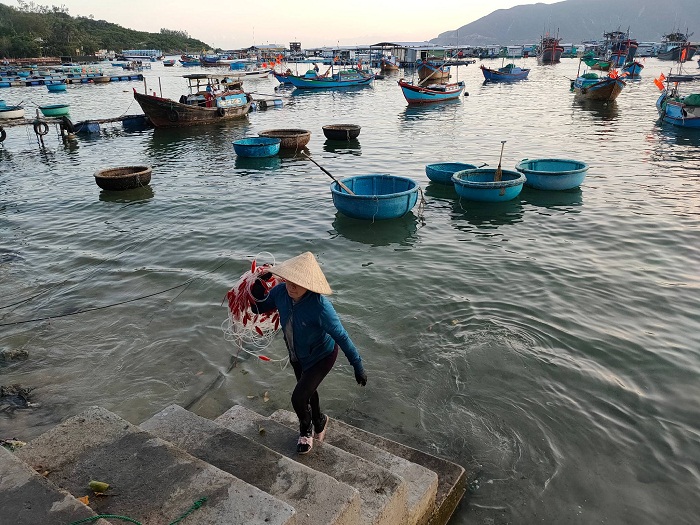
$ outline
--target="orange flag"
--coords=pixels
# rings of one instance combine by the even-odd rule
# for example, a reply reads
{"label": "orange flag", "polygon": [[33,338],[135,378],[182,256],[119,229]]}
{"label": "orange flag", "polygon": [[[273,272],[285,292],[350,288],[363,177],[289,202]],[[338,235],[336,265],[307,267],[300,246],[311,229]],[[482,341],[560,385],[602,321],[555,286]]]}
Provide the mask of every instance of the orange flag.
{"label": "orange flag", "polygon": [[656,78],[655,80],[654,78],[654,83],[660,91],[662,91],[664,90],[664,86],[662,81],[658,78]]}
{"label": "orange flag", "polygon": [[684,62],[686,60],[687,54],[687,47],[684,47],[681,53],[680,58],[680,62]]}
{"label": "orange flag", "polygon": [[662,82],[667,79],[666,78],[664,74],[662,72],[659,77],[658,77],[661,82],[662,80]]}

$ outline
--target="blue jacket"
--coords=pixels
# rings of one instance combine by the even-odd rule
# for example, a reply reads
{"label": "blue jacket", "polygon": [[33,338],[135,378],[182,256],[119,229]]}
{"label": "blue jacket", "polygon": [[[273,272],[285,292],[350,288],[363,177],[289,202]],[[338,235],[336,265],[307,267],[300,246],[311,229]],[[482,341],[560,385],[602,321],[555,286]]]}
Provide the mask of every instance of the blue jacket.
{"label": "blue jacket", "polygon": [[257,310],[262,314],[277,309],[280,316],[280,326],[284,329],[291,317],[293,337],[293,350],[303,369],[307,370],[316,363],[332,353],[336,344],[341,348],[354,369],[361,365],[361,358],[332,305],[325,297],[317,293],[308,291],[295,305],[287,292],[285,283],[281,283],[272,288],[265,299],[257,303]]}

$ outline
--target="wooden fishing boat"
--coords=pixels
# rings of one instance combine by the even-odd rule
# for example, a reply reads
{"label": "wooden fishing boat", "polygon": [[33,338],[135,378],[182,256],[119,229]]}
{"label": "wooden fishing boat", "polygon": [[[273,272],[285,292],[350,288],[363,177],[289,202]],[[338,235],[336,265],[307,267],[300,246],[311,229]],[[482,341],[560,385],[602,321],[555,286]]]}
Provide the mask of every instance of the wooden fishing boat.
{"label": "wooden fishing boat", "polygon": [[592,70],[608,71],[612,66],[612,61],[604,59],[595,57],[591,55],[593,54],[582,57],[582,61]]}
{"label": "wooden fishing boat", "polygon": [[450,67],[444,63],[440,64],[427,60],[428,61],[420,61],[418,65],[417,72],[419,80],[424,81],[430,80],[432,82],[447,82],[450,77]]}
{"label": "wooden fishing boat", "polygon": [[401,78],[398,83],[402,90],[404,96],[409,104],[424,104],[438,102],[455,99],[458,99],[465,89],[465,83],[461,81],[455,83],[443,84],[432,84],[421,86],[420,82],[416,85]]}
{"label": "wooden fishing boat", "polygon": [[168,60],[163,60],[163,65],[166,67],[172,67],[175,65],[176,61],[175,59],[166,59]]}
{"label": "wooden fishing boat", "polygon": [[302,89],[316,89],[339,88],[357,86],[365,86],[370,85],[375,78],[375,73],[354,69],[342,70],[335,74],[328,76],[319,76],[315,70],[309,70],[302,76],[288,74],[286,78],[295,88]]}
{"label": "wooden fishing boat", "polygon": [[152,95],[138,93],[134,88],[134,97],[153,125],[158,128],[165,128],[182,127],[215,123],[227,120],[242,118],[248,113],[253,98],[241,89],[241,83],[232,81],[228,76],[215,76],[203,74],[183,75],[188,80],[189,94],[180,96],[179,101]]}
{"label": "wooden fishing boat", "polygon": [[245,80],[263,79],[268,77],[274,71],[270,68],[252,68],[250,69],[232,69],[228,76],[241,81]]}
{"label": "wooden fishing boat", "polygon": [[510,63],[496,70],[488,68],[482,65],[480,66],[486,82],[511,82],[526,79],[531,69],[523,69],[512,63]]}
{"label": "wooden fishing boat", "polygon": [[664,35],[662,41],[662,47],[658,53],[657,58],[661,60],[668,60],[676,62],[685,62],[692,59],[698,49],[698,45],[688,41],[689,35],[678,32]]}
{"label": "wooden fishing boat", "polygon": [[608,102],[615,100],[626,84],[615,71],[604,77],[600,77],[595,73],[586,73],[576,78],[571,85],[571,89],[575,94],[575,98]]}
{"label": "wooden fishing boat", "polygon": [[564,49],[560,44],[560,38],[551,37],[546,35],[541,38],[537,59],[539,64],[550,64],[559,63]]}
{"label": "wooden fishing boat", "polygon": [[399,70],[399,65],[396,59],[396,57],[392,56],[383,56],[380,62],[380,67],[381,71],[395,71]]}
{"label": "wooden fishing boat", "polygon": [[634,78],[638,78],[641,76],[641,72],[644,67],[644,65],[637,61],[633,61],[625,64],[622,69],[623,73],[628,77]]}
{"label": "wooden fishing boat", "polygon": [[679,127],[694,128],[700,128],[700,93],[697,93],[684,96],[679,95],[677,87],[670,88],[668,86],[662,92],[656,103],[656,106],[660,117],[663,121]]}

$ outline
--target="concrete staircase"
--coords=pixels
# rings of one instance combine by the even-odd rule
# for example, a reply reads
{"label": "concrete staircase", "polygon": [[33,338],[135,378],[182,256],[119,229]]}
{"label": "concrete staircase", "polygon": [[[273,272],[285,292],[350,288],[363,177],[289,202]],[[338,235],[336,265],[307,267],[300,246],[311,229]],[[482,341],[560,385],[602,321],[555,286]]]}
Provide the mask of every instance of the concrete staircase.
{"label": "concrete staircase", "polygon": [[[463,467],[331,419],[324,443],[315,440],[313,450],[302,457],[295,452],[299,426],[294,413],[281,410],[267,417],[236,405],[212,422],[173,404],[136,427],[105,409],[94,407],[62,423],[12,454],[0,449],[0,525],[69,525],[75,522],[109,525],[125,522],[116,516],[126,516],[145,525],[168,525],[179,519],[182,525],[264,524],[269,525],[445,525],[466,490],[466,476]],[[111,484],[102,496],[87,488],[92,479]],[[89,507],[76,499],[88,495]],[[111,515],[103,519],[89,519],[97,515]]]}

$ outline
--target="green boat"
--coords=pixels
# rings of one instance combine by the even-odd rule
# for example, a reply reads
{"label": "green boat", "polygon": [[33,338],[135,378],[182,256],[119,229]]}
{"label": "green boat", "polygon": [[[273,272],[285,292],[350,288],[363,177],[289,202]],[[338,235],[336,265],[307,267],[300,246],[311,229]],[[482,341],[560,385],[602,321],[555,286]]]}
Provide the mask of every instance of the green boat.
{"label": "green boat", "polygon": [[40,106],[39,108],[43,115],[47,117],[55,117],[67,115],[69,114],[69,104],[54,104],[52,105]]}

